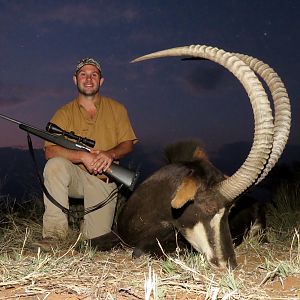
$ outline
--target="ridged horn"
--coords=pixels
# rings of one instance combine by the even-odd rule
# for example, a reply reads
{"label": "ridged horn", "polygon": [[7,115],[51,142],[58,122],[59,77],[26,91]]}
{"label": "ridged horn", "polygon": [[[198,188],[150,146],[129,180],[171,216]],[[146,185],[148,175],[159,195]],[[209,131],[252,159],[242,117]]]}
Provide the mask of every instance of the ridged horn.
{"label": "ridged horn", "polygon": [[255,182],[264,168],[272,148],[273,141],[274,127],[271,107],[266,93],[261,83],[251,68],[236,56],[221,49],[216,48],[203,45],[193,45],[189,46],[181,47],[161,51],[149,54],[138,58],[132,61],[133,62],[157,58],[175,56],[187,56],[204,58],[215,62],[223,66],[236,76],[244,87],[249,97],[254,116],[254,137],[252,146],[247,158],[240,168],[231,176],[220,183],[217,187],[218,191],[229,201],[232,201]]}
{"label": "ridged horn", "polygon": [[269,88],[274,104],[274,138],[272,150],[268,161],[262,173],[259,177],[255,184],[257,184],[266,177],[269,172],[274,166],[277,162],[281,155],[286,145],[289,136],[291,124],[291,108],[288,94],[283,82],[277,73],[267,64],[261,61],[256,58],[246,55],[237,53],[232,53],[235,55],[248,65],[255,72],[264,80]]}

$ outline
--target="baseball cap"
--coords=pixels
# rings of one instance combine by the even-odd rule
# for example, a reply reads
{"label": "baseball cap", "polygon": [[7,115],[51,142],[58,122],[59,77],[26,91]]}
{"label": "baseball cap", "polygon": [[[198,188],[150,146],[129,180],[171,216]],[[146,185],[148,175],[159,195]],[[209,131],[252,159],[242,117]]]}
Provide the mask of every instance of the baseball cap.
{"label": "baseball cap", "polygon": [[101,74],[102,72],[100,64],[94,59],[92,58],[84,58],[80,60],[77,65],[75,71],[75,76],[79,70],[85,65],[93,65],[98,69]]}

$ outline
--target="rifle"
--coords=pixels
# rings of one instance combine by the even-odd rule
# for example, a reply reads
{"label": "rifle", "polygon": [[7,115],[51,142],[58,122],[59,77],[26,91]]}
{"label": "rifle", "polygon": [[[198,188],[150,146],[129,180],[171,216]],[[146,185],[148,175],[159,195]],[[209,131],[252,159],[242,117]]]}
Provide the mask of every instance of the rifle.
{"label": "rifle", "polygon": [[[75,135],[73,131],[69,132],[65,131],[54,124],[49,122],[47,125],[46,130],[42,130],[16,120],[1,114],[0,113],[0,118],[2,118],[17,124],[19,125],[19,128],[38,137],[71,150],[78,150],[90,152],[91,150],[87,145],[91,147],[95,146],[95,141],[82,137]],[[114,179],[120,183],[125,185],[131,192],[134,188],[138,178],[139,173],[125,168],[113,162],[110,167],[104,174]],[[76,143],[66,138],[67,137],[76,141]]]}

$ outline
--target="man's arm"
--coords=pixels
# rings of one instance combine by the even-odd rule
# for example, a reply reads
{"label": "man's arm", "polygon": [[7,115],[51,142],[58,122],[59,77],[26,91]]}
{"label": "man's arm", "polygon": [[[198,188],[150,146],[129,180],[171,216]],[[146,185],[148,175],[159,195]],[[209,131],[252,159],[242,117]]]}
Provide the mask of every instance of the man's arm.
{"label": "man's arm", "polygon": [[129,140],[130,141],[126,141],[122,142],[115,147],[111,149],[106,151],[92,150],[91,152],[96,155],[96,157],[94,163],[94,173],[101,173],[108,170],[111,164],[114,160],[117,160],[125,156],[130,153],[133,149],[133,141]]}
{"label": "man's arm", "polygon": [[95,154],[89,152],[78,150],[70,150],[58,145],[49,145],[44,148],[45,154],[45,156],[47,160],[55,157],[62,157],[76,164],[81,163],[83,163],[87,169],[90,173],[94,173]]}
{"label": "man's arm", "polygon": [[131,141],[125,141],[119,144],[115,147],[107,151],[105,151],[108,155],[112,156],[113,159],[116,160],[121,158],[125,156],[131,152],[132,152],[133,148],[133,141],[129,140]]}
{"label": "man's arm", "polygon": [[91,152],[87,152],[78,150],[70,150],[60,146],[54,145],[48,146],[44,148],[45,156],[47,160],[54,157],[62,157],[69,160],[73,163],[83,163],[89,172],[94,174],[101,173],[109,168],[112,162],[123,157],[129,153],[133,150],[133,141],[124,141],[113,148],[109,150],[105,151],[95,150],[91,150]]}
{"label": "man's arm", "polygon": [[58,145],[51,145],[44,147],[45,157],[48,160],[55,157],[62,157],[69,160],[74,163],[81,163],[83,157],[86,153],[82,151],[70,150]]}

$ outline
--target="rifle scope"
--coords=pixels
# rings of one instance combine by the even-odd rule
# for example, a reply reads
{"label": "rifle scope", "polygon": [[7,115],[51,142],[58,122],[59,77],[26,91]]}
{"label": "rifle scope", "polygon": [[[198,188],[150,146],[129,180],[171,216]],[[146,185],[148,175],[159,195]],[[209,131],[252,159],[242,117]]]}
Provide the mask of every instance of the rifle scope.
{"label": "rifle scope", "polygon": [[62,129],[54,123],[48,122],[47,126],[46,127],[46,131],[50,133],[66,136],[67,137],[85,145],[92,148],[95,146],[95,141],[87,138],[86,137],[82,137],[77,135],[72,131],[69,132]]}

